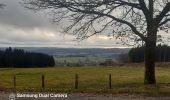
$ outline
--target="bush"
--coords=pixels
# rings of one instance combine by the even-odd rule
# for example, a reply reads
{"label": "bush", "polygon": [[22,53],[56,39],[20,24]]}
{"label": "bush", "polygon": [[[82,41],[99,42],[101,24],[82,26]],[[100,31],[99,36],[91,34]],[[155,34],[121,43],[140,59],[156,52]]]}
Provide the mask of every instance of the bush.
{"label": "bush", "polygon": [[111,66],[116,63],[111,59],[106,59],[105,62],[100,63],[99,65],[104,66]]}
{"label": "bush", "polygon": [[121,54],[120,54],[118,58],[118,62],[123,63],[130,63],[131,61],[128,54],[127,53],[123,53]]}

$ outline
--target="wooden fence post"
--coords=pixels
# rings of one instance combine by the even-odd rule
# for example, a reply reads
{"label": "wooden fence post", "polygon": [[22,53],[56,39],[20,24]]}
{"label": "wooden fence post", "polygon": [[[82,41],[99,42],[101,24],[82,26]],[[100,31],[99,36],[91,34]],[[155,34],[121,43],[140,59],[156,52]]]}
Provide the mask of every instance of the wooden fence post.
{"label": "wooden fence post", "polygon": [[78,74],[75,74],[75,89],[78,89],[78,78],[79,80]]}
{"label": "wooden fence post", "polygon": [[109,74],[109,89],[113,88],[112,87],[112,83],[111,74]]}
{"label": "wooden fence post", "polygon": [[15,90],[16,87],[16,75],[14,75],[13,78],[13,84]]}
{"label": "wooden fence post", "polygon": [[42,75],[42,88],[45,88],[45,83],[44,80],[45,82],[45,77],[46,76]]}

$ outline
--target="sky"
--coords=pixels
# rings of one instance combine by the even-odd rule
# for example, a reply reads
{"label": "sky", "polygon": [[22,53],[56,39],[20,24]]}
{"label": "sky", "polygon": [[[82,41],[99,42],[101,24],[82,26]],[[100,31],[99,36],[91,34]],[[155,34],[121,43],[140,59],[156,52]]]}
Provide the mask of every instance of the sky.
{"label": "sky", "polygon": [[105,48],[122,47],[126,47],[126,46],[119,44],[117,44],[118,41],[111,39],[106,36],[102,35],[94,36],[86,40],[80,41],[76,41],[76,37],[71,35],[65,34],[61,32],[62,30],[60,25],[57,25],[51,22],[50,23],[50,18],[45,14],[41,12],[42,13],[36,13],[33,11],[29,10],[21,5],[21,0],[0,0],[0,3],[2,3],[6,5],[3,9],[0,9],[0,47],[50,47],[77,48]]}
{"label": "sky", "polygon": [[36,13],[33,11],[29,10],[21,5],[21,0],[0,0],[0,3],[2,3],[6,5],[3,9],[0,9],[0,47],[52,47],[73,48],[120,48],[129,47],[121,44],[120,40],[111,39],[108,37],[104,35],[98,35],[82,41],[76,41],[76,37],[72,35],[62,33],[62,26],[65,24],[61,25],[58,25],[54,23],[51,22],[49,16],[45,13],[42,12]]}

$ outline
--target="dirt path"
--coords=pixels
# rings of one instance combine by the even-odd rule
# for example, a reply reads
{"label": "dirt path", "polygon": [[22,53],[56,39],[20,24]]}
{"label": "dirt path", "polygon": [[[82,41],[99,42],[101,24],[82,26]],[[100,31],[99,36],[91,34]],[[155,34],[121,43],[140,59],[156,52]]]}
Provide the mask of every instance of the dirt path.
{"label": "dirt path", "polygon": [[[65,98],[52,98],[46,97],[48,98],[43,97],[37,98],[15,98],[15,100],[170,100],[170,95],[153,96],[140,94],[141,95],[137,94],[139,95],[132,94],[134,95],[124,94],[96,94],[80,93],[72,93],[74,94],[70,94],[66,95],[69,97]],[[4,92],[0,92],[0,100],[9,100],[9,96],[11,93]],[[31,93],[26,93],[29,94],[33,94]],[[37,92],[36,94],[38,94]]]}

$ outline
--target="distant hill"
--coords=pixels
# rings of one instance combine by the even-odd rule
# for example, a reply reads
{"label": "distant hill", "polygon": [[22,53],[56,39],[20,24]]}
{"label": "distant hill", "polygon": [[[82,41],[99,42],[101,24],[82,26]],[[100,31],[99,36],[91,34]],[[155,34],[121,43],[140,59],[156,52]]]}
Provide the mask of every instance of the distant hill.
{"label": "distant hill", "polygon": [[[119,62],[117,61],[118,59],[120,54],[124,53],[128,53],[130,49],[131,48],[111,48],[107,49],[101,48],[63,48],[41,47],[19,47],[16,49],[22,49],[29,52],[42,53],[54,56],[55,61],[57,64],[62,63],[59,65],[63,65],[64,61],[65,61],[77,64],[80,60],[84,62],[88,59],[89,60],[88,62],[99,63],[103,62],[108,59],[112,59],[115,62]],[[1,50],[5,50],[5,48],[0,48]]]}
{"label": "distant hill", "polygon": [[[118,54],[130,52],[128,51],[131,49],[127,48],[111,48],[107,49],[101,48],[62,48],[46,47],[16,47],[19,49],[23,49],[27,51],[42,53],[52,55],[103,55]],[[4,48],[0,48],[2,50],[6,49]]]}

